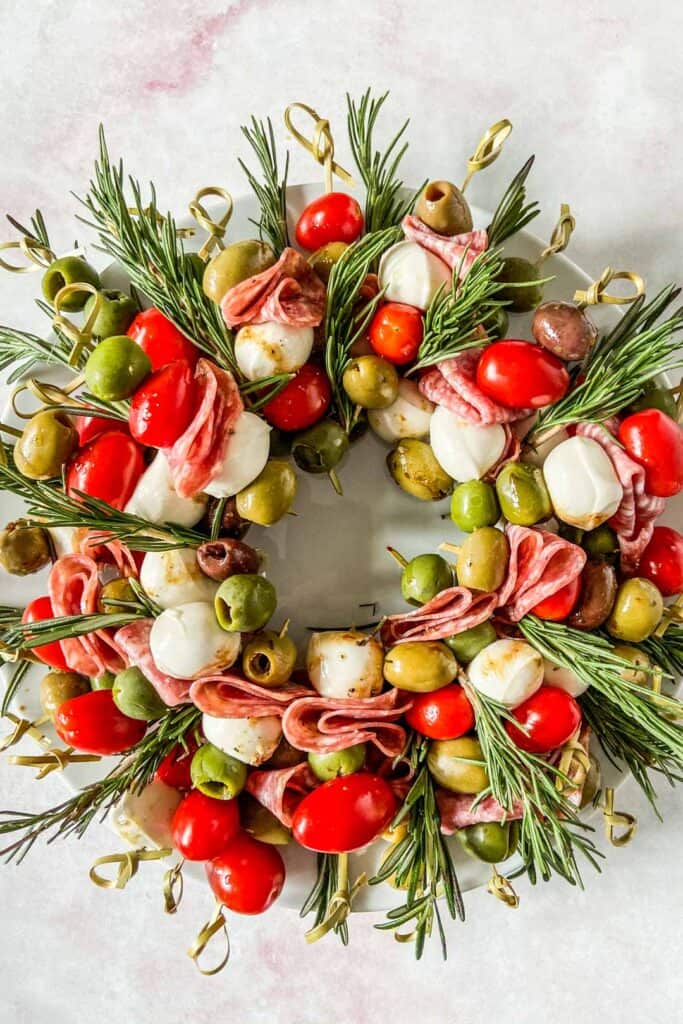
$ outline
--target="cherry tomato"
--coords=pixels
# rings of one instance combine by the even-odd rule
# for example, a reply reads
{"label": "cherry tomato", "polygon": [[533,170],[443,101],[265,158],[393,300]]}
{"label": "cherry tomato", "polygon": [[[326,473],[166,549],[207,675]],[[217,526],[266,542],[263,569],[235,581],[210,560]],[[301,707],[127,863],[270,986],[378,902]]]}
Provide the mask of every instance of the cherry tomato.
{"label": "cherry tomato", "polygon": [[132,322],[126,334],[137,342],[150,359],[152,371],[157,370],[169,363],[179,359],[185,359],[193,368],[200,354],[195,345],[169,320],[157,308],[150,308],[139,313]]}
{"label": "cherry tomato", "polygon": [[372,841],[387,827],[396,812],[396,802],[393,792],[385,780],[378,776],[361,772],[332,779],[315,789],[303,799],[296,809],[293,820],[293,835],[298,843],[308,849],[326,853],[342,853],[360,849]]}
{"label": "cherry tomato", "polygon": [[98,436],[77,452],[69,464],[66,475],[66,487],[68,495],[78,491],[102,500],[117,509],[123,509],[129,500],[145,467],[142,450],[132,438],[120,432],[109,431]]}
{"label": "cherry tomato", "polygon": [[580,575],[548,597],[543,600],[531,609],[531,613],[542,619],[557,622],[562,621],[570,614],[577,602],[581,588],[581,579]]}
{"label": "cherry tomato", "polygon": [[285,868],[283,860],[275,846],[257,840],[245,832],[239,832],[228,844],[222,853],[206,865],[206,872],[210,887],[218,900],[230,910],[243,914],[259,914],[268,909],[281,893],[285,879]]}
{"label": "cherry tomato", "polygon": [[437,691],[414,694],[412,705],[405,716],[409,725],[420,734],[432,739],[446,740],[459,738],[472,730],[475,724],[475,716],[470,702],[462,686],[456,683],[444,687]]}
{"label": "cherry tomato", "polygon": [[512,711],[512,715],[527,731],[523,731],[511,722],[507,721],[505,727],[508,735],[518,747],[530,753],[539,754],[547,753],[563,745],[579,726],[582,717],[580,708],[576,700],[564,690],[551,686],[543,686],[529,698]]}
{"label": "cherry tomato", "polygon": [[216,799],[206,796],[198,790],[192,790],[177,807],[173,817],[171,826],[174,846],[182,856],[191,861],[206,861],[219,856],[239,830],[239,813],[237,801]]}
{"label": "cherry tomato", "polygon": [[[66,661],[63,650],[58,640],[53,642],[35,647],[31,650],[42,662],[59,671],[71,671]],[[40,622],[54,618],[54,613],[49,596],[41,596],[32,600],[26,607],[22,616],[22,623]]]}
{"label": "cherry tomato", "polygon": [[79,446],[82,447],[95,438],[105,432],[117,431],[126,434],[128,433],[128,424],[123,421],[110,419],[96,415],[83,415],[74,418],[74,425],[78,434]]}
{"label": "cherry tomato", "polygon": [[416,358],[423,336],[423,320],[421,311],[415,307],[400,302],[387,302],[377,310],[369,326],[368,335],[371,347],[379,355],[396,365],[405,365]]}
{"label": "cherry tomato", "polygon": [[501,405],[513,408],[539,408],[555,403],[566,394],[570,381],[568,372],[563,362],[546,350],[535,344],[522,340],[507,339],[490,344],[483,352],[477,366],[476,383],[485,394]]}
{"label": "cherry tomato", "polygon": [[129,418],[130,433],[141,444],[157,448],[169,447],[181,436],[192,420],[196,404],[196,388],[193,370],[187,360],[177,360],[150,374],[132,397]]}
{"label": "cherry tomato", "polygon": [[89,753],[108,755],[123,753],[140,741],[146,732],[147,723],[124,715],[115,704],[111,690],[101,688],[66,701],[59,707],[55,716],[55,730],[63,742],[77,750]]}
{"label": "cherry tomato", "polygon": [[271,425],[285,432],[291,432],[305,429],[322,419],[330,405],[332,394],[328,377],[322,368],[312,363],[305,363],[294,377],[276,396],[263,407],[263,415]]}
{"label": "cherry tomato", "polygon": [[645,488],[648,493],[660,497],[669,497],[677,494],[683,487],[683,429],[672,419],[658,409],[650,408],[633,414],[622,421],[618,431],[618,437],[630,456],[645,468]]}
{"label": "cherry tomato", "polygon": [[673,528],[666,526],[655,526],[651,539],[641,557],[638,569],[638,575],[646,578],[656,585],[664,596],[672,596],[683,592],[683,535]]}
{"label": "cherry tomato", "polygon": [[193,756],[198,748],[197,740],[193,734],[185,736],[185,746],[178,744],[167,754],[161,762],[156,772],[156,778],[167,785],[180,790],[191,790],[192,784],[190,769]]}
{"label": "cherry tomato", "polygon": [[347,194],[340,192],[331,192],[314,199],[302,212],[296,224],[296,240],[299,246],[310,251],[314,251],[331,242],[351,243],[359,237],[363,229],[364,223],[362,211],[357,201]]}

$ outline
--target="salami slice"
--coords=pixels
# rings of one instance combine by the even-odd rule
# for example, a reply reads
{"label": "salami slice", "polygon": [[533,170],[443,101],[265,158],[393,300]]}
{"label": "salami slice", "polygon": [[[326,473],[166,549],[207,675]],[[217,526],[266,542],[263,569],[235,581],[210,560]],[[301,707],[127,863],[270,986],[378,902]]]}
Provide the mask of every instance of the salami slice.
{"label": "salami slice", "polygon": [[510,821],[522,819],[523,814],[521,802],[516,801],[511,811],[506,812],[500,803],[492,796],[486,797],[474,806],[475,797],[469,794],[456,794],[441,788],[436,789],[436,798],[441,820],[441,832],[446,835],[452,835],[459,829],[465,828],[478,823]]}
{"label": "salami slice", "polygon": [[510,546],[510,556],[507,576],[498,593],[498,602],[504,617],[513,622],[518,621],[537,604],[549,597],[578,577],[582,571],[587,558],[585,551],[580,547],[546,530],[508,524],[505,530]]}
{"label": "salami slice", "polygon": [[[53,564],[48,583],[48,591],[55,617],[96,613],[100,586],[98,565],[94,559],[85,554],[74,553],[62,556]],[[82,636],[65,638],[59,642],[70,670],[87,676],[98,677],[107,671],[115,673],[125,668],[114,640],[107,630],[99,630]]]}
{"label": "salami slice", "polygon": [[267,688],[247,680],[236,674],[227,672],[220,675],[207,676],[194,681],[190,691],[190,698],[201,711],[215,717],[234,718],[252,718],[283,715],[287,707],[298,698],[307,697],[314,691],[309,687],[295,685],[276,688]]}
{"label": "salami slice", "polygon": [[336,699],[321,697],[303,697],[293,702],[286,710],[282,722],[285,738],[299,750],[320,753],[340,751],[361,743],[370,742],[388,757],[396,757],[403,751],[406,741],[406,731],[397,721],[412,704],[397,689],[391,689],[374,697],[363,699]]}
{"label": "salami slice", "polygon": [[286,248],[275,265],[229,289],[221,303],[221,309],[225,322],[232,328],[248,323],[256,324],[272,321],[299,327],[315,327],[322,321],[325,308],[325,286],[304,257],[292,248]]}
{"label": "salami slice", "polygon": [[118,570],[120,576],[129,577],[137,577],[138,571],[134,556],[130,550],[123,542],[111,537],[106,531],[88,531],[79,539],[79,549],[83,554],[88,555],[97,561],[104,560],[113,563]]}
{"label": "salami slice", "polygon": [[449,266],[452,270],[462,265],[460,273],[461,278],[466,275],[475,259],[488,248],[488,236],[486,230],[477,230],[453,236],[442,235],[434,231],[413,215],[407,215],[401,224],[405,237],[409,240],[415,242],[438,257]]}
{"label": "salami slice", "polygon": [[388,616],[383,622],[381,630],[382,640],[385,646],[408,641],[426,641],[447,638],[486,621],[492,614],[497,604],[497,597],[495,593],[475,593],[464,587],[457,586],[444,589],[431,600],[413,612]]}
{"label": "salami slice", "polygon": [[529,416],[529,410],[504,407],[491,399],[476,385],[476,370],[482,350],[481,348],[472,348],[441,362],[427,370],[419,382],[419,388],[422,394],[432,402],[446,407],[460,418],[476,425],[502,424],[511,423]]}
{"label": "salami slice", "polygon": [[306,761],[288,768],[268,770],[257,770],[250,772],[245,785],[246,790],[276,817],[287,828],[291,827],[294,813],[301,799],[320,784]]}
{"label": "salami slice", "polygon": [[190,681],[178,679],[162,673],[156,666],[151,653],[149,639],[153,623],[151,619],[141,619],[122,627],[117,631],[114,638],[117,647],[128,666],[137,666],[154,687],[161,699],[169,706],[173,706],[189,702]]}

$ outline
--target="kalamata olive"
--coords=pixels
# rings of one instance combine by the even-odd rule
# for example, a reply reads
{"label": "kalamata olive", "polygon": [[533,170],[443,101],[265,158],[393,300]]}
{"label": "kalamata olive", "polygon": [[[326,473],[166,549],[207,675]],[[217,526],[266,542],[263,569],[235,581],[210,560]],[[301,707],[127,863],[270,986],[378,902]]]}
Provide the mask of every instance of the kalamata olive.
{"label": "kalamata olive", "polygon": [[14,460],[18,470],[26,477],[36,480],[49,479],[60,475],[64,466],[77,446],[78,434],[67,414],[43,409],[29,420],[21,436],[14,445]]}
{"label": "kalamata olive", "polygon": [[603,524],[593,530],[587,531],[581,531],[581,536],[575,543],[580,543],[591,559],[596,560],[606,559],[611,560],[619,550],[619,541],[616,533],[607,523]]}
{"label": "kalamata olive", "polygon": [[[52,305],[58,292],[67,284],[89,284],[99,289],[101,285],[99,276],[93,267],[80,257],[76,256],[66,256],[53,261],[44,273],[41,284],[43,294],[48,303]],[[87,293],[78,291],[67,297],[62,303],[62,309],[68,311],[77,311],[82,310],[87,300]]]}
{"label": "kalamata olive", "polygon": [[611,649],[614,655],[632,664],[632,669],[624,668],[619,674],[625,681],[642,686],[647,685],[651,677],[651,661],[648,655],[642,650],[636,647],[625,644],[617,644]]}
{"label": "kalamata olive", "polygon": [[438,233],[446,235],[455,235],[471,231],[473,226],[472,216],[468,203],[460,189],[450,181],[436,180],[428,183],[421,194],[415,208],[416,215],[428,226]]}
{"label": "kalamata olive", "polygon": [[479,742],[471,735],[452,740],[437,740],[430,742],[427,757],[427,763],[430,773],[439,784],[450,791],[458,793],[477,794],[489,786],[489,778],[484,763],[484,756]]}
{"label": "kalamata olive", "polygon": [[459,663],[465,665],[472,661],[480,651],[498,639],[495,627],[487,621],[465,630],[444,641],[455,655]]}
{"label": "kalamata olive", "polygon": [[524,526],[531,526],[550,517],[552,513],[552,506],[541,468],[529,463],[508,461],[502,468],[496,479],[496,491],[501,510],[505,518],[511,523]]}
{"label": "kalamata olive", "polygon": [[438,641],[409,641],[397,645],[389,650],[385,656],[383,671],[385,679],[392,685],[400,689],[412,692],[431,692],[442,688],[452,682],[457,677],[458,665],[455,657],[446,645]]}
{"label": "kalamata olive", "polygon": [[249,680],[262,686],[269,687],[281,686],[289,680],[295,667],[297,655],[296,644],[283,632],[278,633],[271,630],[265,630],[255,635],[246,645],[242,655],[242,668],[245,675]]}
{"label": "kalamata olive", "polygon": [[513,312],[528,312],[536,308],[542,301],[543,289],[539,282],[541,274],[537,266],[522,257],[508,257],[503,260],[503,266],[498,276],[501,287],[498,293],[497,297],[509,303],[508,309]]}
{"label": "kalamata olive", "polygon": [[513,854],[517,846],[519,835],[519,825],[517,821],[504,823],[494,822],[481,822],[458,830],[456,834],[465,852],[470,856],[486,863],[501,863]]}
{"label": "kalamata olive", "polygon": [[350,361],[343,374],[343,388],[353,403],[367,409],[385,409],[394,402],[398,394],[399,378],[395,367],[388,361],[376,355],[363,355]]}
{"label": "kalamata olive", "polygon": [[39,527],[32,526],[25,520],[21,519],[9,523],[0,534],[0,564],[5,571],[13,575],[24,576],[38,571],[51,561],[51,550],[47,531]]}
{"label": "kalamata olive", "polygon": [[347,242],[336,241],[327,243],[313,253],[308,257],[308,261],[320,279],[326,284],[329,280],[333,266],[337,263],[343,254],[349,246]]}
{"label": "kalamata olive", "polygon": [[82,695],[90,691],[90,683],[87,678],[77,673],[53,671],[46,674],[41,681],[39,693],[40,704],[45,714],[53,717],[61,705],[68,700]]}
{"label": "kalamata olive", "polygon": [[116,675],[112,692],[114,702],[120,711],[127,717],[143,721],[150,721],[160,718],[168,708],[161,699],[153,685],[137,667],[130,667]]}
{"label": "kalamata olive", "polygon": [[266,808],[248,793],[243,792],[240,796],[240,827],[259,841],[273,845],[286,845],[290,839],[290,832],[271,811]]}
{"label": "kalamata olive", "polygon": [[623,581],[619,587],[611,613],[607,621],[607,630],[614,638],[631,643],[638,643],[648,638],[658,626],[663,614],[663,602],[661,592],[647,579],[636,577]]}
{"label": "kalamata olive", "polygon": [[106,613],[120,612],[123,608],[115,602],[127,601],[125,602],[135,602],[137,598],[129,580],[124,577],[117,577],[105,583],[101,588],[98,597],[97,607],[99,612]]}
{"label": "kalamata olive", "polygon": [[537,308],[532,321],[532,333],[537,343],[561,359],[568,361],[582,360],[594,345],[598,334],[597,329],[583,309],[573,303],[564,301],[549,301],[543,303]]}
{"label": "kalamata olive", "polygon": [[615,569],[606,562],[587,561],[581,575],[581,589],[578,602],[565,621],[567,625],[577,629],[594,630],[603,624],[611,613],[617,593],[617,581]]}
{"label": "kalamata olive", "polygon": [[[112,336],[125,334],[133,320],[139,311],[138,305],[133,298],[118,289],[105,289],[100,292],[100,307],[92,327],[92,334],[96,337],[104,339]],[[89,318],[97,298],[93,294],[86,302],[84,309],[84,317]]]}
{"label": "kalamata olive", "polygon": [[459,585],[475,590],[492,591],[500,587],[506,575],[509,558],[509,543],[504,533],[494,527],[483,527],[477,529],[463,540],[456,561],[456,572]]}
{"label": "kalamata olive", "polygon": [[221,582],[230,576],[243,573],[252,574],[258,572],[260,565],[260,558],[256,551],[249,545],[233,538],[221,538],[214,541],[208,541],[200,545],[197,550],[197,563],[204,574],[211,579]]}
{"label": "kalamata olive", "polygon": [[261,472],[250,484],[236,495],[236,508],[239,515],[243,518],[262,526],[272,526],[290,511],[297,492],[297,480],[296,473],[288,462],[281,459],[270,459]]}
{"label": "kalamata olive", "polygon": [[389,454],[386,460],[389,471],[396,483],[406,492],[423,501],[443,499],[451,492],[453,480],[442,468],[428,443],[412,438],[403,438]]}
{"label": "kalamata olive", "polygon": [[401,592],[404,600],[414,605],[421,605],[426,603],[443,590],[451,586],[453,581],[453,574],[450,566],[442,556],[431,553],[427,553],[415,557],[406,564],[403,570],[401,580]]}
{"label": "kalamata olive", "polygon": [[[242,540],[253,524],[241,516],[237,510],[236,496],[226,498],[221,517],[221,524],[218,532],[221,537],[229,537]],[[217,511],[221,503],[220,499],[211,497],[208,502],[206,511],[201,524],[207,532],[212,533]]]}
{"label": "kalamata olive", "polygon": [[457,485],[452,495],[450,512],[452,521],[463,531],[469,533],[480,527],[495,525],[500,517],[500,510],[494,486],[481,480],[474,479]]}
{"label": "kalamata olive", "polygon": [[220,303],[228,290],[246,279],[262,272],[275,264],[275,255],[270,246],[260,240],[246,239],[228,246],[211,259],[204,269],[203,280],[203,289],[205,294],[216,303]]}
{"label": "kalamata olive", "polygon": [[645,386],[640,397],[630,405],[629,411],[636,412],[653,408],[658,409],[674,420],[677,420],[677,403],[670,390],[658,384],[654,381],[649,381]]}
{"label": "kalamata olive", "polygon": [[319,753],[309,752],[308,761],[315,776],[323,782],[338,777],[355,773],[361,769],[364,763],[366,754],[366,745],[362,743],[338,751]]}

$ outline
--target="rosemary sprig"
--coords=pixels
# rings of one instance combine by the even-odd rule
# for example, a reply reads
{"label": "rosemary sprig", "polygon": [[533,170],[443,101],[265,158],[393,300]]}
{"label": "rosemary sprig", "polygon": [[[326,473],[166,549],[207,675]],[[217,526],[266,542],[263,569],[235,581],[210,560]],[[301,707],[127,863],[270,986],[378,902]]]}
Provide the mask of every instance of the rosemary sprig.
{"label": "rosemary sprig", "polygon": [[[339,882],[339,854],[317,854],[317,875],[316,880],[300,911],[300,917],[304,917],[311,913],[315,913],[314,923],[313,927],[318,926],[327,916],[331,900],[338,888]],[[332,929],[338,935],[343,945],[348,945],[349,939],[348,924],[344,919]]]}
{"label": "rosemary sprig", "polygon": [[6,218],[11,225],[16,229],[19,234],[47,249],[51,249],[49,236],[43,215],[39,209],[36,209],[30,220],[30,228],[23,225],[15,218],[11,214],[6,214]]}
{"label": "rosemary sprig", "polygon": [[287,183],[289,167],[289,152],[286,151],[283,173],[280,177],[278,156],[273,127],[269,117],[265,122],[252,117],[250,126],[242,126],[242,132],[254,152],[261,169],[262,179],[261,182],[242,159],[238,161],[247,178],[260,206],[260,215],[258,221],[251,221],[258,227],[260,238],[267,238],[278,257],[289,244],[286,203]]}
{"label": "rosemary sprig", "polygon": [[494,247],[501,245],[506,239],[519,231],[536,217],[540,212],[539,204],[535,201],[526,203],[526,180],[536,158],[532,155],[511,181],[499,203],[492,220],[487,229],[489,246]]}
{"label": "rosemary sprig", "polygon": [[683,626],[676,623],[671,623],[662,637],[654,635],[639,645],[656,665],[660,666],[665,671],[674,677],[683,676]]}
{"label": "rosemary sprig", "polygon": [[14,664],[4,693],[2,703],[0,707],[0,715],[6,715],[17,693],[26,674],[31,666],[31,661],[22,659]]}
{"label": "rosemary sprig", "polygon": [[3,646],[7,650],[18,652],[30,650],[36,647],[73,637],[85,635],[101,629],[114,629],[126,625],[147,614],[143,607],[137,610],[108,613],[97,613],[60,616],[43,621],[13,625],[6,629],[1,636]]}
{"label": "rosemary sprig", "polygon": [[4,629],[10,628],[20,623],[23,611],[23,608],[6,605],[0,605],[0,627]]}
{"label": "rosemary sprig", "polygon": [[36,364],[59,364],[67,366],[72,343],[64,344],[63,337],[58,336],[48,339],[41,338],[31,333],[5,326],[0,326],[0,371],[13,367],[6,379],[8,384],[12,384],[28,374]]}

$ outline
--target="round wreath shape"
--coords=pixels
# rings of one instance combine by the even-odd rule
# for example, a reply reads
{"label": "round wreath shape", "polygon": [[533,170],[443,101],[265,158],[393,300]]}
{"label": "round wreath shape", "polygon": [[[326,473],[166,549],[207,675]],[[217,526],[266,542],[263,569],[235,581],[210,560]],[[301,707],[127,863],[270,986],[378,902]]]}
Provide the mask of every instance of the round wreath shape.
{"label": "round wreath shape", "polygon": [[[673,284],[650,299],[638,274],[608,268],[582,291],[554,296],[554,268],[576,225],[566,205],[544,249],[522,231],[540,210],[527,196],[529,158],[482,223],[464,195],[471,178],[498,157],[512,126],[503,120],[486,132],[456,183],[435,179],[410,192],[399,178],[407,121],[382,151],[375,140],[387,95],[347,103],[353,175],[337,161],[330,124],[307,105],[293,103],[284,114],[287,128],[324,169],[325,185],[297,207],[272,125],[254,119],[243,129],[253,160],[242,163],[257,211],[250,237],[235,235],[231,194],[218,186],[199,190],[181,226],[109,156],[104,136],[79,218],[114,264],[100,275],[81,248],[58,254],[39,211],[6,245],[5,270],[38,270],[50,337],[0,327],[0,362],[14,388],[3,431],[0,485],[20,510],[0,535],[0,564],[14,575],[40,574],[27,607],[1,607],[6,761],[48,772],[81,773],[77,792],[50,810],[1,812],[0,841],[6,858],[21,860],[36,840],[79,835],[107,815],[125,846],[93,864],[89,876],[98,886],[123,888],[146,859],[164,862],[164,909],[176,911],[184,873],[201,866],[217,903],[189,952],[204,973],[216,973],[228,955],[207,967],[203,952],[232,914],[264,912],[280,896],[288,871],[309,879],[310,942],[332,931],[347,943],[350,912],[374,886],[386,887],[390,909],[379,926],[422,953],[426,939],[438,934],[445,954],[443,915],[464,918],[463,890],[487,878],[490,893],[516,907],[515,876],[580,884],[584,867],[601,868],[593,831],[597,809],[614,846],[631,840],[637,821],[615,807],[614,782],[629,770],[656,809],[655,775],[673,782],[683,768],[683,709],[673,692],[683,666],[683,535],[657,521],[683,486],[680,388],[670,387],[683,325]],[[395,605],[358,601],[352,621],[331,621],[320,596],[320,623],[297,621],[297,588],[279,608],[270,538],[308,529],[333,531],[352,464],[367,457],[367,444],[384,445],[386,487],[398,486],[397,520],[418,508],[426,526],[401,535],[411,550],[387,549]],[[343,564],[329,589],[345,592]],[[623,304],[624,316],[607,318],[604,306]]]}

